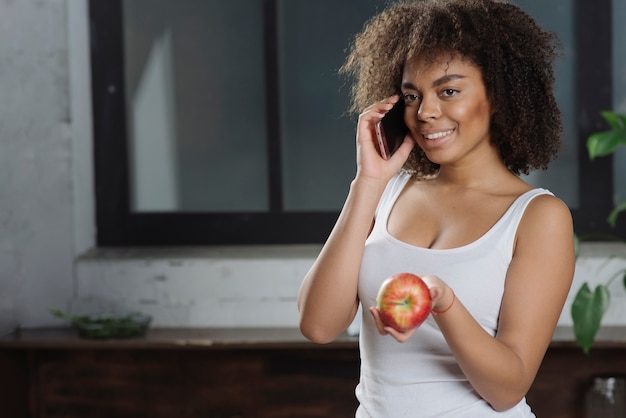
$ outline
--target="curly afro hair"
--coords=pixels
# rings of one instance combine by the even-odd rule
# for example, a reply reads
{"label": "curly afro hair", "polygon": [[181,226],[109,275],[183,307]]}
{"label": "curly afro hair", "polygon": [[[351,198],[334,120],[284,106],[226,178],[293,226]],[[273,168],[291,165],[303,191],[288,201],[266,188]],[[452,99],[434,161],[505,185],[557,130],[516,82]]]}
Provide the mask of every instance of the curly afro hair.
{"label": "curly afro hair", "polygon": [[[528,174],[531,169],[546,169],[551,159],[555,158],[560,149],[562,129],[561,115],[553,94],[554,75],[552,65],[560,49],[559,41],[555,35],[540,28],[534,20],[517,6],[501,0],[402,0],[392,4],[365,24],[363,31],[356,36],[340,73],[354,78],[351,111],[358,113],[373,102],[399,93],[405,62],[418,55],[428,60],[435,60],[443,54],[449,54],[469,60],[481,71],[488,98],[496,111],[492,117],[490,129],[491,140],[498,148],[505,165],[514,174]],[[439,166],[429,161],[419,147],[416,147],[404,167],[419,176],[434,174]]]}

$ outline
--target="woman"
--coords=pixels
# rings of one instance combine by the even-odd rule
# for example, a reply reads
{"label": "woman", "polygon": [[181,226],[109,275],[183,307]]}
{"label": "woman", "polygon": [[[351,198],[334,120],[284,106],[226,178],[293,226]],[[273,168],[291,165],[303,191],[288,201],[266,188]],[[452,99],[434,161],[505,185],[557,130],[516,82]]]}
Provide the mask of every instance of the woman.
{"label": "woman", "polygon": [[[518,176],[532,169],[544,168],[560,149],[561,117],[552,93],[555,40],[518,7],[499,0],[427,0],[394,4],[370,21],[356,39],[342,71],[355,77],[353,93],[354,110],[362,109],[357,126],[357,171],[339,218],[321,253],[304,279],[299,296],[302,333],[314,342],[328,343],[348,328],[362,304],[361,377],[356,392],[360,404],[356,417],[535,417],[525,399],[550,341],[572,281],[575,261],[572,220],[568,208],[547,190],[533,188]],[[430,288],[434,313],[417,329],[401,333],[383,324],[374,303],[379,286],[390,275],[406,271],[422,276]],[[375,125],[400,99],[405,102],[404,118],[409,134],[388,161],[380,157],[375,140]]]}

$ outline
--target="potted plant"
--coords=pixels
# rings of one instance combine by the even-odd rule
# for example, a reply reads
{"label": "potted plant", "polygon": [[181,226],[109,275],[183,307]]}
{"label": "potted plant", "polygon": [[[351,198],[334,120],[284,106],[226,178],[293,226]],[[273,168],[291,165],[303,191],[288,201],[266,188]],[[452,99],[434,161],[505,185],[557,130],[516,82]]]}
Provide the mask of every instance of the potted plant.
{"label": "potted plant", "polygon": [[[610,304],[610,285],[620,278],[622,285],[626,289],[626,268],[621,268],[610,276],[606,282],[598,285],[592,290],[588,282],[584,282],[576,294],[571,307],[571,314],[576,342],[587,355],[595,339],[596,334],[600,327],[602,319]],[[608,111],[603,111],[602,115],[612,128],[607,131],[592,134],[587,141],[587,148],[589,156],[592,160],[597,157],[609,155],[621,146],[626,146],[626,115]],[[621,212],[626,211],[626,200],[617,204],[608,216],[607,222],[614,228],[618,217]],[[613,236],[614,240],[625,242],[626,240]],[[578,255],[579,240],[577,237],[576,243]],[[609,260],[615,256],[609,256]]]}

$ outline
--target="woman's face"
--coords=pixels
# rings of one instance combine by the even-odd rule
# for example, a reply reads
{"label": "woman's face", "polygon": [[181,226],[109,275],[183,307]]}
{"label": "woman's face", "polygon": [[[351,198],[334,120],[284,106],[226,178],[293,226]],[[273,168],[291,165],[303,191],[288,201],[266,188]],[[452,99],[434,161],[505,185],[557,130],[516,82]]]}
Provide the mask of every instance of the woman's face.
{"label": "woman's face", "polygon": [[418,57],[406,63],[404,70],[401,89],[405,103],[405,121],[417,143],[432,162],[443,165],[461,162],[469,158],[479,158],[487,152],[493,154],[495,149],[490,142],[490,121],[492,113],[480,70],[470,62],[457,56],[442,55],[439,59],[429,62]]}

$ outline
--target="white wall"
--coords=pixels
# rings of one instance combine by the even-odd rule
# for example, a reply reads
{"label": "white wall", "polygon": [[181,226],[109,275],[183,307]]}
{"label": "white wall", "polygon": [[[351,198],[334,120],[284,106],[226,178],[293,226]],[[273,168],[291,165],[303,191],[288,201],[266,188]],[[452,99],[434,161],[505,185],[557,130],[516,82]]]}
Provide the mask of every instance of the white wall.
{"label": "white wall", "polygon": [[64,0],[36,1],[20,1],[0,0],[0,82],[2,94],[0,115],[0,331],[19,323],[36,324],[48,322],[45,311],[47,305],[61,303],[71,297],[73,285],[73,189],[72,174],[73,154],[68,84],[68,56],[66,4]]}
{"label": "white wall", "polygon": [[[623,244],[607,243],[582,244],[577,263],[574,281],[569,296],[559,322],[560,325],[571,325],[570,309],[572,300],[578,290],[585,281],[593,289],[599,284],[606,284],[617,272],[626,268],[626,248]],[[602,323],[606,325],[626,325],[626,294],[623,281],[624,272],[612,281],[609,287],[611,294],[611,303]]]}
{"label": "white wall", "polygon": [[[295,300],[300,281],[319,250],[319,246],[171,249],[94,249],[94,217],[87,25],[85,0],[0,0],[0,82],[4,99],[0,108],[0,333],[18,326],[31,327],[59,324],[47,311],[50,306],[82,312],[104,309],[139,309],[154,316],[156,326],[204,326],[233,327],[294,326],[298,323]],[[604,245],[585,246],[578,268],[575,289],[583,281],[595,276],[601,265],[600,257],[609,251]],[[606,321],[623,325],[626,321],[624,293],[616,284],[618,296]],[[562,324],[570,323],[568,306],[562,318]]]}
{"label": "white wall", "polygon": [[249,327],[296,326],[298,322],[296,297],[300,283],[320,248],[309,246],[276,246],[270,247],[216,248],[97,250],[79,259],[77,270],[78,283],[76,296],[71,305],[77,312],[99,310],[134,309],[151,314],[155,324],[164,326],[219,327]]}

